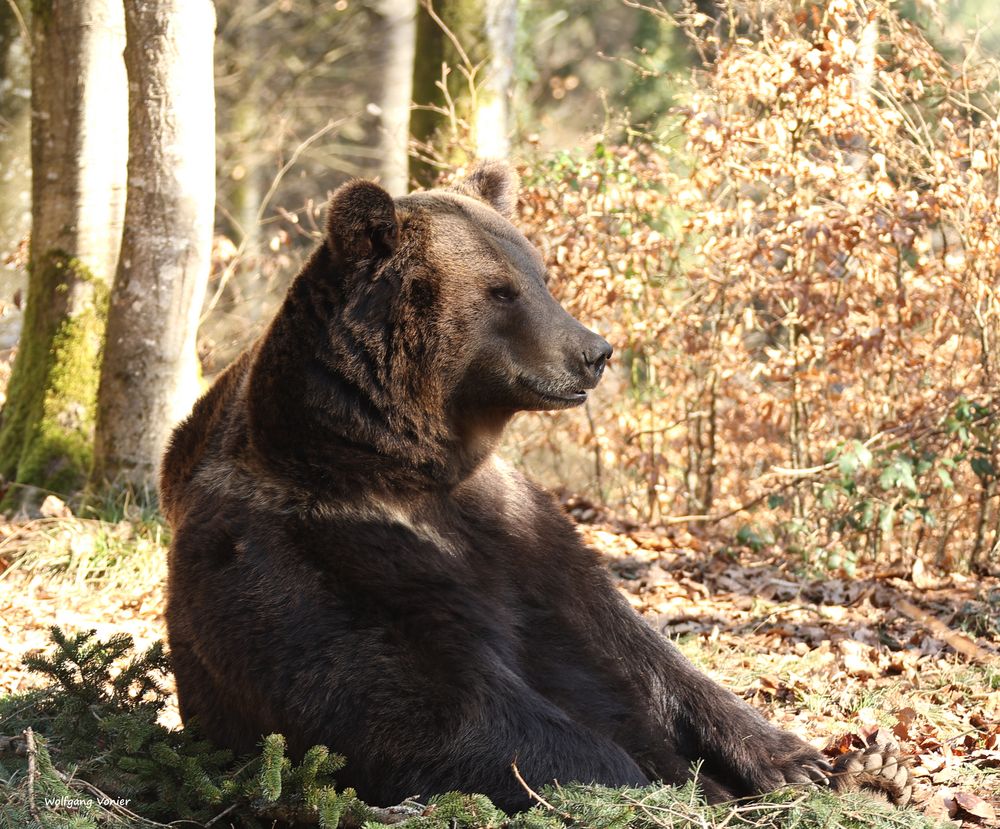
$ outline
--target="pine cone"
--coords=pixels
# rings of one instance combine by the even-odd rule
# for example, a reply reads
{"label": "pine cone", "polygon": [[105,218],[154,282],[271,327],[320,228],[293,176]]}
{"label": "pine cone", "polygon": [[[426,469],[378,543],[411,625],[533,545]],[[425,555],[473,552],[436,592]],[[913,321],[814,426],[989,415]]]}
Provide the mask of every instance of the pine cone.
{"label": "pine cone", "polygon": [[836,791],[851,791],[862,790],[881,797],[898,806],[906,806],[912,797],[913,785],[908,767],[910,758],[900,756],[899,748],[894,742],[878,742],[873,739],[866,748],[846,753],[835,759],[831,785]]}

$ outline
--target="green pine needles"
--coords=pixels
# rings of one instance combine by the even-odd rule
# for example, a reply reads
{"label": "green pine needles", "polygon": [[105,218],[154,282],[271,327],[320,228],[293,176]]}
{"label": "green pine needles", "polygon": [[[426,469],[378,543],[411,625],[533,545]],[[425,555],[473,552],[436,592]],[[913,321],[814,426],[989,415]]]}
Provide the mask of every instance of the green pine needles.
{"label": "green pine needles", "polygon": [[[55,627],[51,632],[53,648],[44,656],[28,656],[25,664],[51,681],[48,688],[0,700],[0,786],[0,829],[22,829],[31,825],[69,827],[153,827],[183,818],[185,826],[270,827],[278,820],[335,828],[353,808],[358,826],[368,815],[351,791],[336,792],[332,776],[344,763],[322,746],[312,748],[297,766],[286,755],[284,739],[278,734],[267,737],[257,758],[236,758],[199,737],[196,726],[172,732],[156,721],[168,698],[164,685],[170,666],[160,643],[137,655],[130,637],[122,634],[100,642],[93,631],[68,637]],[[23,735],[30,728],[34,746],[30,749]]]}
{"label": "green pine needles", "polygon": [[48,687],[0,700],[0,829],[148,829],[158,827],[261,829],[294,826],[317,826],[323,829],[371,829],[391,823],[402,829],[669,829],[692,826],[773,829],[924,829],[933,825],[914,811],[897,810],[859,794],[838,797],[826,792],[786,790],[749,803],[707,807],[693,784],[681,789],[657,786],[639,790],[612,790],[597,786],[573,785],[547,788],[539,794],[542,802],[531,811],[509,818],[481,794],[450,793],[389,808],[368,807],[349,789],[337,790],[335,776],[345,761],[322,746],[312,747],[297,765],[288,756],[282,735],[264,737],[258,756],[238,758],[217,749],[198,735],[196,725],[172,732],[156,721],[167,701],[168,660],[160,643],[138,654],[129,635],[118,635],[101,642],[93,631],[70,637],[53,627],[49,653],[28,657],[25,664],[48,680]]}

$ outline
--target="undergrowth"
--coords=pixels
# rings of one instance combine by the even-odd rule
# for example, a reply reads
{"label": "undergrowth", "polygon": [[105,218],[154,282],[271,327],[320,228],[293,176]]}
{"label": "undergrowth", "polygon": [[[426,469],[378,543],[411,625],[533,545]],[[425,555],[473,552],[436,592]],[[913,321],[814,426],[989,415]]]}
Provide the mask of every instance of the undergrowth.
{"label": "undergrowth", "polygon": [[933,825],[915,811],[898,810],[862,795],[836,796],[824,791],[785,790],[750,802],[706,806],[695,786],[615,790],[589,785],[553,786],[538,793],[539,803],[528,812],[508,817],[480,794],[451,793],[385,810],[363,804],[351,789],[338,789],[334,777],[346,760],[317,745],[296,764],[288,756],[281,735],[266,736],[256,756],[235,757],[210,745],[193,727],[170,731],[156,721],[169,696],[164,686],[170,666],[160,643],[137,655],[127,634],[100,641],[93,632],[69,636],[52,627],[49,653],[27,657],[28,667],[48,680],[46,687],[0,700],[0,828],[133,829],[168,826],[246,828],[303,825],[348,829],[394,823],[405,829],[555,829],[566,826],[600,829],[670,829],[684,826],[783,829],[923,828]]}
{"label": "undergrowth", "polygon": [[43,517],[12,527],[13,531],[0,544],[0,580],[11,578],[19,573],[38,573],[62,589],[75,587],[108,592],[143,585],[154,585],[162,580],[165,561],[165,549],[169,542],[169,530],[158,516],[134,509],[116,512],[105,511],[92,518],[81,518],[74,515]]}

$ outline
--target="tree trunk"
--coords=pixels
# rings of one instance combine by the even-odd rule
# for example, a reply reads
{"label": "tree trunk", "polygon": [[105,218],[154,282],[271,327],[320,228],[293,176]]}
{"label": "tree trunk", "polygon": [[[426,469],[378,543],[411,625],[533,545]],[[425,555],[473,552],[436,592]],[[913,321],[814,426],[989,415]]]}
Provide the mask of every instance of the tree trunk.
{"label": "tree trunk", "polygon": [[447,60],[445,46],[445,35],[441,28],[431,17],[423,2],[419,2],[415,28],[415,55],[412,88],[412,99],[415,106],[410,115],[410,135],[417,144],[420,157],[412,159],[409,166],[411,176],[420,186],[429,187],[435,183],[438,171],[428,158],[430,147],[439,139],[439,133],[447,122],[443,116],[429,107],[442,108],[445,103],[443,93],[436,85],[442,76],[442,66]]}
{"label": "tree trunk", "polygon": [[[416,58],[414,64],[413,99],[418,108],[411,114],[411,135],[420,147],[432,147],[439,162],[462,163],[470,153],[480,156],[504,157],[509,149],[509,102],[513,71],[514,36],[516,29],[516,0],[420,0],[416,30]],[[425,187],[433,184],[439,170],[430,160],[422,159],[411,163],[412,176]],[[443,63],[451,69],[447,81],[448,98],[440,87]],[[461,46],[465,57],[455,46],[453,40]],[[444,115],[438,110],[450,110]]]}
{"label": "tree trunk", "polygon": [[30,162],[30,67],[28,41],[22,29],[23,19],[8,2],[0,3],[0,288],[7,297],[22,284],[23,276],[9,268],[6,263],[14,254],[30,228],[31,191]]}
{"label": "tree trunk", "polygon": [[127,43],[124,56],[129,78],[129,118],[130,128],[127,201],[121,253],[111,298],[99,399],[94,472],[95,482],[114,481],[140,487],[154,484],[161,453],[172,426],[190,410],[199,390],[196,344],[197,327],[209,271],[214,209],[214,109],[213,70],[214,8],[210,0],[130,0],[126,5]]}
{"label": "tree trunk", "polygon": [[29,255],[30,274],[25,319],[0,424],[0,475],[57,492],[69,492],[83,483],[91,461],[94,415],[108,291],[119,248],[123,205],[127,130],[125,73],[121,55],[125,35],[121,0],[39,0],[33,4],[31,78],[32,234]]}
{"label": "tree trunk", "polygon": [[[261,236],[258,212],[269,182],[265,181],[267,166],[260,139],[268,133],[269,125],[262,102],[261,85],[267,83],[267,75],[259,76],[251,71],[237,69],[239,94],[222,115],[220,122],[226,123],[233,136],[233,145],[237,152],[231,174],[231,209],[236,241],[243,257],[249,260],[249,267],[240,267],[235,275],[235,281],[249,282],[251,287],[260,274],[255,260]],[[265,0],[240,0],[228,10],[231,17],[224,29],[220,22],[216,46],[224,55],[257,56],[267,54],[267,44],[264,36],[268,28],[267,14],[262,14]],[[219,71],[227,74],[235,71],[230,61],[224,61]],[[256,309],[250,306],[246,311],[252,315]]]}
{"label": "tree trunk", "polygon": [[376,10],[380,20],[380,70],[381,92],[378,100],[381,159],[379,174],[383,186],[394,198],[408,193],[409,178],[409,137],[410,107],[413,77],[416,28],[416,0],[378,0]]}
{"label": "tree trunk", "polygon": [[475,139],[477,157],[483,158],[507,158],[510,150],[510,102],[514,69],[514,57],[517,21],[517,0],[484,0],[486,49],[484,72],[476,92]]}

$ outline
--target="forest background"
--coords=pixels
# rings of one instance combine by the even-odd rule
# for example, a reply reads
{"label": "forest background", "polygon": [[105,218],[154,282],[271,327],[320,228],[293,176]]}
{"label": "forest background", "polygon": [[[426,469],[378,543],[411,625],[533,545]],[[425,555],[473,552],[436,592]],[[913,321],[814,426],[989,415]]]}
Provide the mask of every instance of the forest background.
{"label": "forest background", "polygon": [[[105,0],[8,0],[0,8],[0,370],[7,385],[0,422],[0,470],[7,521],[0,540],[0,586],[6,626],[5,692],[31,686],[20,652],[43,643],[45,622],[112,633],[128,626],[142,644],[158,639],[164,529],[156,513],[154,482],[162,441],[202,388],[261,332],[320,233],[325,196],[349,176],[377,177],[395,195],[457,176],[478,157],[507,157],[523,175],[518,221],[550,266],[552,290],[571,312],[613,342],[617,354],[604,381],[581,411],[520,416],[501,451],[557,493],[589,539],[606,551],[631,601],[666,632],[718,645],[715,670],[747,669],[747,694],[790,703],[796,718],[827,716],[864,737],[882,725],[920,754],[927,780],[946,786],[960,776],[967,798],[996,790],[1000,590],[1000,434],[997,417],[1000,347],[1000,126],[997,119],[997,13],[986,0],[955,3],[769,0],[645,5],[635,0],[441,2],[419,6],[399,0],[178,0],[158,3]],[[973,822],[993,819],[989,800],[960,802],[949,789],[928,807]],[[927,710],[890,697],[919,675],[943,696]],[[841,689],[817,702],[806,688],[820,675]],[[758,657],[744,658],[748,633],[760,637]]]}

